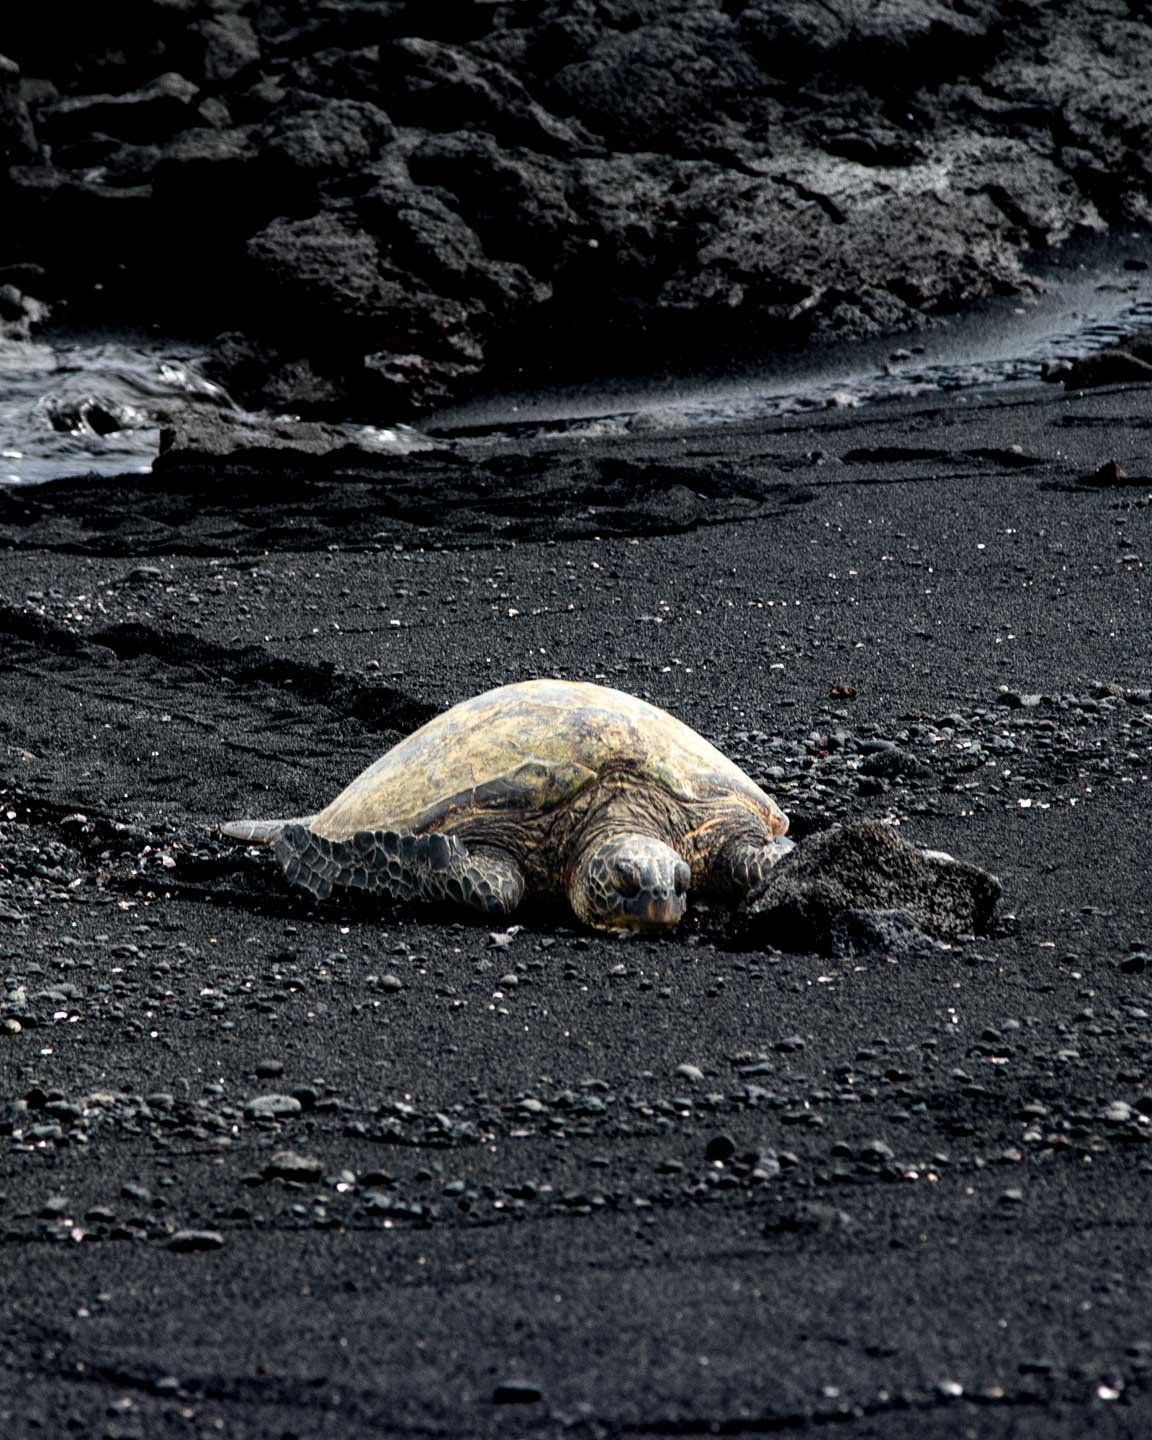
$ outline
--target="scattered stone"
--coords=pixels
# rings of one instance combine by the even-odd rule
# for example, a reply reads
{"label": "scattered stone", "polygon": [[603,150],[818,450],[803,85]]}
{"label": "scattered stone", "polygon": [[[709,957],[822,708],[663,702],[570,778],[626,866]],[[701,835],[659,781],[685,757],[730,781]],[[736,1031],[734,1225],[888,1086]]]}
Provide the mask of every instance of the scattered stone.
{"label": "scattered stone", "polygon": [[847,1211],[831,1205],[814,1201],[801,1201],[793,1205],[782,1207],[769,1217],[764,1226],[764,1234],[783,1233],[845,1233],[855,1227],[855,1221]]}
{"label": "scattered stone", "polygon": [[269,1094],[256,1096],[247,1101],[244,1108],[248,1117],[260,1119],[280,1118],[301,1113],[303,1108],[299,1099],[289,1095]]}
{"label": "scattered stone", "polygon": [[542,1388],[532,1381],[521,1378],[508,1378],[498,1382],[493,1389],[492,1400],[493,1404],[530,1404],[539,1403],[543,1398]]}
{"label": "scattered stone", "polygon": [[187,1253],[221,1249],[225,1245],[224,1236],[219,1232],[188,1229],[175,1232],[168,1241],[167,1248],[180,1253]]}
{"label": "scattered stone", "polygon": [[323,1164],[318,1158],[287,1150],[275,1152],[263,1169],[264,1178],[276,1178],[299,1182],[310,1182],[318,1180],[323,1175]]}
{"label": "scattered stone", "polygon": [[160,567],[151,565],[138,565],[129,570],[124,577],[125,584],[140,585],[156,583],[162,581],[164,577],[164,572]]}
{"label": "scattered stone", "polygon": [[1125,485],[1130,483],[1130,477],[1127,471],[1115,459],[1106,462],[1088,476],[1085,483],[1097,486],[1106,486]]}
{"label": "scattered stone", "polygon": [[931,768],[910,753],[894,748],[881,750],[867,756],[861,764],[860,771],[863,776],[892,781],[898,779],[925,779],[931,775]]}

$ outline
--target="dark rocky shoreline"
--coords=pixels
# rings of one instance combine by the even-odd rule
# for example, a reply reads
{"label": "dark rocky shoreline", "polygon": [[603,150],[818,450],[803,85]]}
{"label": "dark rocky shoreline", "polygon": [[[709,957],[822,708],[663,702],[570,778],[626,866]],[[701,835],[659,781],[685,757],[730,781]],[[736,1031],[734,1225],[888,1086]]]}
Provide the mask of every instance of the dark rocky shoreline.
{"label": "dark rocky shoreline", "polygon": [[249,4],[234,0],[132,0],[96,17],[58,4],[22,7],[0,30],[0,201],[8,218],[0,245],[0,318],[19,331],[46,301],[61,320],[188,328],[215,341],[216,373],[247,406],[390,420],[501,376],[602,372],[606,356],[652,370],[670,353],[726,355],[736,345],[774,346],[905,330],[981,296],[1028,288],[1022,258],[1084,232],[1146,225],[1152,214],[1152,179],[1146,139],[1152,120],[1152,24],[1139,0],[1049,5],[1029,0],[908,0],[900,5],[794,4],[789,0],[582,0],[578,2]]}
{"label": "dark rocky shoreline", "polygon": [[[1152,955],[1147,834],[1152,708],[1147,612],[1152,388],[1134,385],[1066,395],[1047,389],[665,437],[510,450],[502,466],[443,450],[390,459],[372,474],[264,455],[217,474],[186,451],[154,478],[88,479],[0,493],[0,1139],[8,1337],[0,1348],[0,1426],[6,1436],[634,1435],[827,1431],[862,1438],[1143,1436],[1151,1418],[1147,1190],[1152,1162]],[[778,795],[803,846],[833,821],[890,817],[909,838],[995,870],[1005,891],[992,934],[942,946],[882,917],[841,926],[826,955],[781,950],[784,936],[698,907],[671,939],[613,942],[539,906],[496,932],[453,915],[301,899],[265,857],[213,838],[224,815],[292,812],[448,702],[502,681],[551,672],[602,679],[674,709]]]}

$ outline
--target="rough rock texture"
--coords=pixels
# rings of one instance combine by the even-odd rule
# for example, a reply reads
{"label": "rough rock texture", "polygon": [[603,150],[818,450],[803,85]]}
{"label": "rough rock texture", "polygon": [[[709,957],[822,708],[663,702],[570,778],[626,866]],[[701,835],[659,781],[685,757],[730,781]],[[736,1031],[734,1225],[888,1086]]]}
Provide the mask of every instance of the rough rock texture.
{"label": "rough rock texture", "polygon": [[870,820],[837,826],[804,841],[773,869],[763,887],[749,898],[746,908],[748,929],[778,948],[806,950],[908,949],[913,932],[947,941],[988,930],[1001,889],[1000,882],[986,871],[939,852],[926,851],[909,844],[890,826]]}
{"label": "rough rock texture", "polygon": [[1079,358],[1065,368],[1056,367],[1048,378],[1063,380],[1066,389],[1077,389],[1108,384],[1152,381],[1152,329],[1139,332],[1122,343],[1089,356]]}
{"label": "rough rock texture", "polygon": [[97,18],[52,4],[19,8],[6,22],[0,66],[0,265],[42,266],[39,299],[71,301],[74,313],[231,331],[218,350],[219,370],[247,403],[389,415],[448,396],[494,369],[652,361],[672,343],[688,350],[881,332],[917,323],[924,313],[1023,286],[1022,253],[1058,244],[1078,229],[1145,224],[1152,216],[1152,26],[1144,0],[866,0],[568,0],[467,4],[132,0]]}
{"label": "rough rock texture", "polygon": [[41,302],[21,292],[14,284],[0,284],[0,338],[11,340],[24,340],[29,337],[33,329],[47,317],[49,308]]}

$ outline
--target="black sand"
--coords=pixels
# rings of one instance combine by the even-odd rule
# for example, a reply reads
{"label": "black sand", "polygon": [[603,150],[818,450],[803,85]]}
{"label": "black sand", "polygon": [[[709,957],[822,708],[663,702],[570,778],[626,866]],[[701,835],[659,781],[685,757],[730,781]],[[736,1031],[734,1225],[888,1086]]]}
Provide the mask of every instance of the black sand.
{"label": "black sand", "polygon": [[[157,477],[0,493],[0,1060],[4,1306],[0,1430],[6,1437],[739,1434],[822,1430],[847,1437],[1146,1435],[1149,1431],[1152,958],[1147,822],[1152,707],[1147,568],[1152,474],[1152,388],[1132,387],[840,413],[750,430],[533,451],[499,463],[433,454],[390,463],[381,476],[172,467]],[[476,689],[538,673],[600,678],[674,709],[776,792],[801,838],[840,816],[895,816],[904,834],[994,869],[1006,886],[996,933],[953,947],[821,957],[754,946],[723,914],[697,911],[672,939],[609,941],[543,909],[501,934],[450,916],[297,899],[268,859],[213,840],[218,818],[309,809],[410,726]],[[1114,459],[1131,483],[1085,483]]]}

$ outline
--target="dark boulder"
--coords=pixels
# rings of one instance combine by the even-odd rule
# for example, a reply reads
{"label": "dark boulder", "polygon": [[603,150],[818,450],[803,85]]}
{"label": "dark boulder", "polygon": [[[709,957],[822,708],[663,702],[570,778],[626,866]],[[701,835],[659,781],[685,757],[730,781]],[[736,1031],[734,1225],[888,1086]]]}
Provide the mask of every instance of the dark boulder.
{"label": "dark boulder", "polygon": [[[770,872],[764,885],[745,901],[743,926],[749,937],[778,948],[828,953],[835,943],[840,950],[916,947],[917,934],[946,942],[988,931],[1002,887],[988,871],[938,852],[922,850],[908,843],[890,826],[871,820],[840,825],[804,840]],[[874,916],[866,921],[860,912]]]}
{"label": "dark boulder", "polygon": [[769,78],[720,12],[706,11],[681,26],[655,25],[628,31],[607,31],[594,38],[584,34],[585,45],[591,40],[590,52],[576,57],[553,76],[545,90],[551,107],[564,116],[574,117],[609,144],[623,150],[705,151],[709,145],[700,143],[701,132],[715,140],[715,120],[729,109],[749,109],[764,92]]}
{"label": "dark boulder", "polygon": [[35,132],[27,104],[21,92],[21,77],[19,65],[0,54],[0,168],[15,164],[26,164],[36,160],[39,152]]}
{"label": "dark boulder", "polygon": [[458,47],[408,36],[380,49],[380,81],[385,105],[400,123],[433,131],[484,130],[503,141],[549,152],[566,153],[580,144],[580,138],[571,127],[536,103],[520,80],[501,64]]}
{"label": "dark boulder", "polygon": [[357,201],[356,210],[366,229],[377,241],[382,261],[395,273],[417,275],[430,289],[468,304],[475,311],[499,319],[542,302],[548,296],[548,287],[522,265],[489,256],[473,228],[433,189],[385,180]]}
{"label": "dark boulder", "polygon": [[794,66],[809,70],[829,69],[863,79],[870,87],[888,85],[908,90],[933,73],[958,73],[986,58],[997,41],[1004,23],[1002,7],[991,0],[902,0],[897,4],[860,5],[851,0],[826,0],[826,4],[805,0],[754,0],[746,5],[737,4],[739,29],[765,68],[780,76]]}
{"label": "dark boulder", "polygon": [[123,140],[150,141],[170,136],[195,122],[193,103],[200,93],[198,86],[177,73],[164,73],[144,87],[121,94],[100,94],[84,96],[66,96],[43,108],[38,117],[38,123],[46,140],[54,144],[64,144],[101,134]]}
{"label": "dark boulder", "polygon": [[240,13],[217,13],[193,26],[194,46],[199,52],[196,74],[210,88],[233,82],[247,71],[255,69],[261,61],[261,47],[251,21]]}
{"label": "dark boulder", "polygon": [[365,101],[304,96],[286,106],[278,108],[254,138],[268,174],[262,177],[266,183],[286,185],[285,198],[290,200],[304,187],[362,172],[377,160],[396,132],[388,116],[375,105]]}

